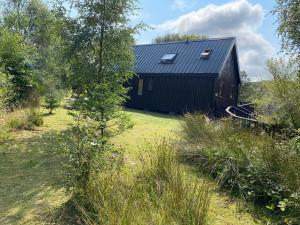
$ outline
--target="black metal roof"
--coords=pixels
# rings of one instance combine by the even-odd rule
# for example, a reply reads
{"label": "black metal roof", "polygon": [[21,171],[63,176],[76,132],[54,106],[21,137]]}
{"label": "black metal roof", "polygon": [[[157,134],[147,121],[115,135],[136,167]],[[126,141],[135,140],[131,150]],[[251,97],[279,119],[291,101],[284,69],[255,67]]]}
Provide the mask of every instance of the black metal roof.
{"label": "black metal roof", "polygon": [[[156,44],[136,45],[134,49],[136,59],[135,72],[138,74],[152,75],[157,74],[164,74],[168,75],[175,74],[199,74],[211,76],[217,76],[220,72],[228,56],[235,44],[236,40],[233,36],[228,38],[206,39],[207,40],[189,41],[175,42]],[[161,58],[167,53],[177,53],[174,63],[168,64],[161,63]],[[211,53],[208,59],[201,59],[201,53],[206,49],[212,49]]]}

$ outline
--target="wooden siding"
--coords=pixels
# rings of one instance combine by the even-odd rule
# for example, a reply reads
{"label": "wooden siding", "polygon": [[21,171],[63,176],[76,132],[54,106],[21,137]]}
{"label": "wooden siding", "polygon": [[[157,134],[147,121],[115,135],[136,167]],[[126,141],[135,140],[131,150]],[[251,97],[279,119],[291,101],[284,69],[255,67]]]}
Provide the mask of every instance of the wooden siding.
{"label": "wooden siding", "polygon": [[[130,99],[126,104],[127,107],[151,110],[161,112],[172,112],[179,113],[200,111],[205,112],[209,112],[212,110],[212,106],[214,83],[215,78],[211,77],[187,76],[188,75],[174,76],[143,76],[141,75],[132,79],[130,83],[131,89],[129,92]],[[143,79],[143,93],[140,97],[138,94],[138,89],[139,79]]]}
{"label": "wooden siding", "polygon": [[229,106],[236,106],[237,104],[239,89],[239,73],[237,63],[235,62],[236,56],[236,52],[235,47],[230,54],[230,55],[224,65],[223,69],[220,74],[215,83],[215,90],[214,99],[215,108],[218,110],[222,110],[228,107]]}

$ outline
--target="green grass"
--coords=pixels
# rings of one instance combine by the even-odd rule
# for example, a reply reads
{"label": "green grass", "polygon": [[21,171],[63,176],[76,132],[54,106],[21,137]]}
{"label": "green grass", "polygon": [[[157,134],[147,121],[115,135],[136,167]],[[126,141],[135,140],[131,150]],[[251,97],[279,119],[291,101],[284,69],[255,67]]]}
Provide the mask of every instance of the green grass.
{"label": "green grass", "polygon": [[[60,210],[63,205],[68,199],[61,184],[60,171],[61,171],[60,158],[56,151],[59,146],[55,140],[55,134],[51,131],[63,131],[72,121],[64,109],[56,109],[54,115],[44,116],[44,125],[35,129],[34,131],[23,131],[13,132],[11,135],[14,140],[0,146],[0,225],[26,224],[30,225],[37,224],[46,224],[51,222],[52,215]],[[181,118],[172,116],[130,110],[129,112],[135,125],[133,128],[120,136],[115,138],[114,143],[123,147],[125,151],[127,174],[137,170],[137,163],[139,155],[142,151],[140,147],[146,140],[164,136],[168,136],[179,137]],[[214,191],[209,212],[209,224],[217,225],[262,224],[254,219],[252,215],[244,211],[239,212],[238,204],[223,194]],[[216,186],[212,183],[213,188]]]}

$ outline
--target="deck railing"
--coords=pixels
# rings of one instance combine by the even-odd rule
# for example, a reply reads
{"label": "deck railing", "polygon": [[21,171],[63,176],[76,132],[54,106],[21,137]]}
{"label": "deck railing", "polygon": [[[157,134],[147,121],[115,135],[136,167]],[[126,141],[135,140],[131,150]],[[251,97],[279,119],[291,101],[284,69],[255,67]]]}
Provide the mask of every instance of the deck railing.
{"label": "deck railing", "polygon": [[252,106],[250,107],[254,106],[250,104],[246,104],[242,105],[236,106],[231,106],[226,109],[226,111],[233,120],[241,126],[251,128],[262,130],[266,132],[269,135],[273,137],[277,134],[286,136],[287,137],[292,137],[299,136],[300,132],[296,130],[286,126],[278,124],[270,124],[266,122],[264,122],[262,118],[252,110],[247,109],[247,106]]}

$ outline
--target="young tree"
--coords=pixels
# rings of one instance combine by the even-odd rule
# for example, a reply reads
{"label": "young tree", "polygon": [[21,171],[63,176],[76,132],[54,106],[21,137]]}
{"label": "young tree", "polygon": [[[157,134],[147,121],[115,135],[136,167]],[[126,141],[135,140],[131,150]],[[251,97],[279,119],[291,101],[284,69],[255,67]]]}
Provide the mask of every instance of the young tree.
{"label": "young tree", "polygon": [[50,116],[53,112],[53,110],[59,107],[59,97],[56,92],[51,91],[49,92],[45,95],[45,103],[44,107],[49,110],[49,111]]}
{"label": "young tree", "polygon": [[[129,16],[135,9],[135,0],[84,0],[74,2],[78,17],[74,21],[76,26],[73,38],[73,53],[72,74],[71,81],[77,95],[77,99],[74,105],[76,111],[72,113],[75,119],[80,120],[72,133],[85,143],[76,147],[68,148],[70,154],[76,157],[78,163],[72,164],[73,171],[79,170],[74,181],[73,185],[82,190],[86,190],[90,175],[93,173],[93,162],[104,152],[111,149],[110,138],[122,132],[131,126],[128,116],[122,110],[122,106],[127,97],[127,88],[124,87],[126,83],[134,74],[133,70],[134,60],[133,50],[134,40],[133,36],[137,31],[139,27],[129,27]],[[85,134],[78,136],[80,132]]]}
{"label": "young tree", "polygon": [[181,41],[185,41],[190,40],[188,41],[198,40],[207,39],[208,37],[204,35],[192,34],[184,34],[174,33],[170,33],[163,36],[160,36],[156,37],[153,41],[153,43],[163,43],[170,42]]}

